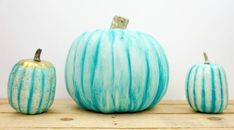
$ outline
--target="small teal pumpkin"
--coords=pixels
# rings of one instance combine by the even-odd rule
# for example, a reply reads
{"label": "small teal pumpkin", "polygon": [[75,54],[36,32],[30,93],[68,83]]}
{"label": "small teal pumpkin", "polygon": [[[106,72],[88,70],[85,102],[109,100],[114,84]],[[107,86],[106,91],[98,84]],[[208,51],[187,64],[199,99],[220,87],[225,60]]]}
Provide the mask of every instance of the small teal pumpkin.
{"label": "small teal pumpkin", "polygon": [[[87,32],[82,34],[75,40],[70,49],[67,58],[65,70],[65,77],[67,90],[70,95],[79,106],[86,109],[94,111],[106,113],[121,112],[137,112],[152,107],[159,102],[165,93],[167,88],[169,75],[168,61],[163,49],[155,39],[150,35],[145,33],[126,30],[122,29],[127,20],[117,16],[116,20],[123,19],[121,23],[116,25],[112,25],[112,29],[97,30],[92,32]],[[117,28],[116,26],[121,26]]]}
{"label": "small teal pumpkin", "polygon": [[223,111],[227,106],[228,102],[228,88],[226,76],[224,69],[220,65],[214,64],[210,64],[207,57],[206,53],[204,53],[205,59],[205,64],[196,64],[192,66],[187,75],[186,84],[186,94],[187,100],[189,104],[192,109],[199,112],[210,113],[219,113]]}
{"label": "small teal pumpkin", "polygon": [[13,68],[10,74],[8,82],[8,96],[9,104],[17,111],[26,114],[36,114],[40,113],[45,112],[49,109],[53,102],[55,93],[56,81],[56,74],[54,66],[51,63],[47,61],[41,61],[40,58],[41,49],[38,49],[33,60],[20,60]]}

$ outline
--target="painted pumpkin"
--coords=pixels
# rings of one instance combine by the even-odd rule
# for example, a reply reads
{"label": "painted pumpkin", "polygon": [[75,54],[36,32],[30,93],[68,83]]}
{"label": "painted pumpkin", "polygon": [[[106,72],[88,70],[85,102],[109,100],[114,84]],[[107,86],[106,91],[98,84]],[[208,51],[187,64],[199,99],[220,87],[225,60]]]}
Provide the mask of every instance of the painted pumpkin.
{"label": "painted pumpkin", "polygon": [[168,62],[163,49],[155,39],[150,35],[145,33],[125,30],[128,20],[121,17],[116,16],[113,21],[112,28],[110,29],[97,30],[92,32],[86,32],[81,35],[75,40],[70,49],[67,58],[65,71],[65,75],[67,90],[70,95],[80,107],[90,110],[104,113],[123,112],[134,112],[143,110],[151,107],[158,103],[165,93],[167,88],[169,75]]}
{"label": "painted pumpkin", "polygon": [[9,103],[16,111],[27,114],[36,114],[40,113],[45,112],[49,109],[53,102],[55,93],[56,81],[55,67],[49,62],[47,61],[41,61],[40,58],[41,49],[36,50],[35,58],[32,60],[20,60],[13,68],[10,74],[8,84],[8,97]]}
{"label": "painted pumpkin", "polygon": [[228,102],[228,88],[226,76],[224,69],[220,65],[214,64],[210,64],[207,57],[206,53],[204,53],[205,59],[205,63],[203,64],[196,64],[192,66],[188,73],[186,81],[186,92],[187,100],[189,104],[192,109],[199,112],[210,113],[219,113],[223,111],[227,106]]}

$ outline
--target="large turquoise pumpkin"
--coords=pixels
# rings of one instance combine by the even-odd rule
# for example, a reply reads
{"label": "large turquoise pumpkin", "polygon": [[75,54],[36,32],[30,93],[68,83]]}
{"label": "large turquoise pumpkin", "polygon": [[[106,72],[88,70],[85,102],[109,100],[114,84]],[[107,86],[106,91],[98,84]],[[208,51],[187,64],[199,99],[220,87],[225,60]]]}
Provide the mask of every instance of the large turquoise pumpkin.
{"label": "large turquoise pumpkin", "polygon": [[40,113],[45,112],[49,109],[53,102],[55,93],[56,81],[55,67],[49,62],[45,61],[38,61],[32,60],[28,59],[30,60],[21,60],[17,63],[14,66],[10,74],[8,84],[8,97],[9,103],[16,111],[27,114],[36,114]]}
{"label": "large turquoise pumpkin", "polygon": [[90,110],[106,113],[121,112],[134,112],[143,110],[152,107],[159,102],[165,93],[167,88],[169,75],[168,64],[164,51],[157,41],[153,37],[148,34],[140,32],[125,30],[128,20],[118,16],[114,17],[114,18],[110,29],[96,30],[92,32],[86,32],[79,36],[73,43],[69,51],[67,58],[65,71],[66,87],[70,95],[80,107]]}
{"label": "large turquoise pumpkin", "polygon": [[151,36],[145,33],[118,29],[108,29],[106,30],[99,30],[84,33],[75,40],[71,47],[67,58],[65,76],[67,89],[70,95],[78,105],[84,108],[95,111],[107,113],[118,112],[134,112],[143,110],[151,107],[158,103],[165,93],[167,88],[169,75],[168,64],[164,51],[157,41]]}
{"label": "large turquoise pumpkin", "polygon": [[188,102],[192,109],[199,112],[210,113],[219,113],[223,111],[227,106],[228,102],[228,88],[226,76],[224,69],[220,65],[214,64],[210,64],[207,60],[205,64],[196,64],[191,67],[187,75],[186,82],[186,95]]}

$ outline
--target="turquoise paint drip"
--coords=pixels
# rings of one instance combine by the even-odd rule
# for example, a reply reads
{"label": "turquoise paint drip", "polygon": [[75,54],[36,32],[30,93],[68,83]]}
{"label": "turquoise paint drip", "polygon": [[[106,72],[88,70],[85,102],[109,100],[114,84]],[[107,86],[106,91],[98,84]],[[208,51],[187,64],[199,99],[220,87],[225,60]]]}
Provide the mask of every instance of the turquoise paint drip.
{"label": "turquoise paint drip", "polygon": [[[157,87],[158,87],[157,92],[155,96],[153,101],[150,106],[151,108],[154,104],[158,103],[158,102],[160,99],[161,94],[163,90],[163,89],[167,89],[162,86],[164,86],[164,82],[160,82],[160,81],[164,81],[165,80],[162,75],[159,75],[159,83]],[[152,44],[150,41],[149,44],[150,42],[153,47],[153,49],[156,51],[154,51],[156,56],[158,56],[157,62],[158,64],[158,70],[160,74],[165,72],[163,72],[163,67],[161,62],[161,58],[160,58],[158,53],[158,49],[155,49],[157,48],[153,45]]]}
{"label": "turquoise paint drip", "polygon": [[202,76],[202,93],[201,91],[202,96],[201,101],[202,99],[201,103],[202,101],[202,107],[201,105],[202,111],[206,111],[207,110],[206,105],[206,96],[205,92],[206,94],[205,89],[205,66],[203,66],[202,71],[203,69]]}
{"label": "turquoise paint drip", "polygon": [[129,76],[129,87],[128,94],[130,103],[129,106],[130,110],[132,110],[131,107],[132,109],[132,104],[131,99],[133,95],[131,92],[132,92],[132,77],[131,62],[129,49],[126,50],[127,54],[126,52],[127,56],[127,62],[128,60],[127,64],[128,62]]}
{"label": "turquoise paint drip", "polygon": [[34,82],[36,69],[34,69],[33,68],[31,81],[30,84],[31,82],[30,87],[29,94],[27,106],[27,110],[26,110],[29,115],[31,112],[32,98],[33,98],[34,90],[34,86],[35,86]]}
{"label": "turquoise paint drip", "polygon": [[193,97],[195,109],[197,112],[199,110],[197,105],[196,94],[196,83],[198,68],[200,67],[196,67],[194,76],[194,80],[193,84],[194,82],[193,87]]}
{"label": "turquoise paint drip", "polygon": [[[76,80],[73,79],[76,78],[75,72],[77,71],[75,71],[76,69],[76,65],[78,64],[75,56],[73,58],[72,64],[77,64],[73,66],[73,69],[74,71],[72,71],[72,81],[74,88],[75,93],[75,97],[72,98],[80,105],[78,106],[80,106],[84,108],[85,108],[85,105],[82,104],[82,100],[79,93],[78,88],[78,84],[77,86]],[[74,54],[75,55],[79,55],[76,53],[78,53],[78,49],[80,44],[76,44],[76,46]],[[83,37],[79,37],[79,40],[77,41],[81,41],[84,36],[86,36],[87,33],[83,33],[81,36]],[[67,84],[67,88],[69,92],[69,87]],[[69,82],[67,78],[66,77],[67,81],[68,82]],[[72,44],[75,44],[76,42],[74,43]],[[79,43],[81,42],[77,42],[78,43]],[[70,94],[71,96],[71,91]]]}
{"label": "turquoise paint drip", "polygon": [[[137,47],[140,49],[145,48],[143,47],[145,44],[146,48],[142,51],[144,51],[144,54],[146,58],[145,60],[147,60],[146,62],[148,62],[148,63],[146,63],[146,71],[147,69],[147,65],[150,70],[151,68],[152,70],[150,71],[149,69],[149,72],[149,74],[148,72],[147,70],[146,74],[147,72],[149,75],[149,80],[151,81],[148,81],[148,90],[150,90],[150,88],[155,87],[156,87],[155,96],[153,95],[152,95],[153,97],[154,98],[149,101],[146,101],[149,95],[144,95],[143,93],[143,97],[141,105],[138,109],[144,110],[145,109],[153,107],[155,103],[154,104],[155,97],[157,93],[158,88],[159,84],[159,82],[160,82],[158,77],[156,78],[154,74],[154,76],[152,75],[154,77],[150,77],[150,76],[150,72],[153,71],[154,70],[158,72],[159,72],[159,68],[158,65],[159,67],[158,58],[160,57],[157,57],[157,52],[154,47],[154,45],[150,42],[154,42],[156,41],[149,40],[144,39],[144,34],[138,32],[137,35],[138,33],[138,35],[134,37],[136,41],[139,41],[141,46]],[[150,66],[149,63],[149,53],[150,51],[153,55],[154,54],[151,58],[158,60],[156,61],[157,65]],[[157,81],[156,85],[154,87],[151,83],[152,79]],[[148,94],[150,93],[149,91]]]}
{"label": "turquoise paint drip", "polygon": [[44,94],[45,80],[45,76],[44,72],[41,72],[41,87],[42,85],[41,90],[41,95],[38,107],[38,109],[37,113],[39,113],[43,111],[42,108],[42,103],[44,99]]}
{"label": "turquoise paint drip", "polygon": [[[136,97],[137,99],[137,95],[134,91],[134,87],[136,87],[132,85],[134,85],[133,78],[134,80],[133,74],[134,76],[134,70],[133,70],[134,68],[132,66],[133,62],[132,59],[133,55],[131,51],[129,50],[132,48],[133,48],[134,39],[134,35],[132,39],[126,39],[125,41],[127,42],[126,46],[127,50],[126,48],[127,65],[129,70],[129,89],[128,94],[130,103],[129,101],[129,111],[133,111],[132,112],[136,111],[136,108],[134,108],[138,106],[136,106],[137,104],[137,103],[133,102],[137,100]],[[125,31],[124,33],[124,36],[128,36],[128,33],[127,35]],[[138,48],[137,44],[136,47],[137,48]]]}
{"label": "turquoise paint drip", "polygon": [[220,69],[218,69],[218,72],[220,84],[220,90],[221,98],[220,96],[221,100],[221,104],[220,107],[218,111],[221,112],[223,108],[223,100],[224,96],[223,98],[224,93],[223,92],[223,88],[222,83],[223,85],[222,80]]}
{"label": "turquoise paint drip", "polygon": [[[109,36],[111,44],[112,42],[111,47],[112,47],[111,50],[112,48],[111,57],[112,61],[111,59],[112,71],[112,86],[115,86],[114,82],[115,76],[115,64],[114,57],[115,59],[114,53],[115,55],[114,45],[116,41],[115,42],[116,39],[114,34],[111,30],[110,33],[110,35]],[[116,93],[114,92],[116,92],[116,88],[113,88],[112,90],[112,94],[111,98],[113,99],[111,99],[113,103],[113,109],[112,107],[113,110],[111,111],[116,111],[115,107],[116,109],[116,104],[115,97]]]}
{"label": "turquoise paint drip", "polygon": [[227,80],[226,73],[222,67],[219,68],[222,70],[222,71],[224,79],[224,81],[223,81],[225,85],[223,85],[223,89],[225,86],[226,90],[227,91],[222,91],[226,94],[223,94],[223,98],[224,96],[226,100],[226,102],[223,107],[224,110],[227,106],[228,104],[229,99],[228,101],[229,97],[228,88],[228,84]]}
{"label": "turquoise paint drip", "polygon": [[[102,35],[101,35],[98,40],[96,49],[95,50],[94,55],[95,53],[93,62],[94,64],[92,70],[93,73],[91,75],[91,85],[90,90],[97,93],[97,88],[96,90],[95,82],[94,78],[95,78],[96,67],[98,62],[99,56],[99,51],[101,42],[100,41],[102,37]],[[91,95],[93,104],[92,104],[96,110],[101,111],[99,106],[98,105],[98,104],[97,97],[99,98],[98,96],[96,97],[95,96],[97,95],[93,95],[93,94]]]}
{"label": "turquoise paint drip", "polygon": [[8,95],[9,103],[11,106],[12,107],[15,109],[17,108],[13,105],[12,100],[13,95],[12,97],[13,89],[13,85],[15,81],[16,73],[18,72],[19,66],[16,64],[15,64],[12,71],[11,70],[11,75],[9,77],[8,82],[9,80],[8,85],[8,91],[9,89]]}
{"label": "turquoise paint drip", "polygon": [[[159,48],[157,48],[159,56],[159,58],[161,54],[162,56],[160,60],[162,63],[162,69],[163,73],[167,73],[163,76],[163,80],[165,80],[164,84],[161,86],[166,86],[161,88],[165,88],[160,91],[160,97],[158,99],[155,104],[156,104],[162,99],[163,95],[165,95],[166,90],[167,90],[169,79],[169,65],[167,59],[167,58],[163,49],[161,45],[149,34],[147,34],[149,38],[150,40],[151,38],[152,43],[156,43],[154,44]],[[166,66],[165,68],[163,64],[166,64]]]}
{"label": "turquoise paint drip", "polygon": [[187,78],[188,76],[187,80],[186,85],[186,94],[187,100],[190,106],[191,107],[192,107],[191,102],[191,100],[189,94],[189,88],[190,84],[189,84],[191,73],[196,66],[197,65],[193,65],[189,71]]}
{"label": "turquoise paint drip", "polygon": [[[50,106],[50,100],[52,100],[51,96],[55,95],[54,94],[52,90],[52,88],[54,83],[52,82],[51,81],[49,86],[52,86],[50,87],[49,88],[49,97],[48,95],[49,100],[46,104],[46,109],[45,107],[44,111],[48,111],[47,110]],[[52,75],[54,73],[53,68],[49,68],[50,71],[49,71]],[[51,76],[50,78],[52,78]]]}
{"label": "turquoise paint drip", "polygon": [[144,87],[145,89],[143,93],[143,96],[141,104],[139,108],[137,109],[144,109],[145,102],[148,95],[149,88],[150,86],[149,87],[150,80],[149,76],[150,78],[150,73],[149,62],[147,54],[145,54],[146,60],[145,58],[146,66],[146,71],[145,86]]}
{"label": "turquoise paint drip", "polygon": [[[56,84],[56,77],[55,79],[52,75],[51,78],[53,79],[53,83],[52,81],[50,85],[51,86],[50,93],[50,99],[47,105],[46,112],[50,106],[51,107],[52,104],[54,100],[55,94],[55,90],[56,86],[55,88]],[[54,67],[49,68],[53,70],[52,71],[51,74],[56,75],[56,72]]]}
{"label": "turquoise paint drip", "polygon": [[[79,42],[86,33],[84,33],[80,35],[82,36],[80,37],[79,37],[73,42],[71,47],[70,47],[66,61],[66,65],[64,66],[68,67],[68,63],[73,64],[74,60],[75,62],[75,57],[73,58],[72,61],[70,61],[71,60],[71,58],[69,58],[69,55],[70,56],[73,49],[75,48],[75,56],[77,54],[78,45],[80,45],[75,43],[79,43]],[[67,87],[70,87],[68,82],[70,82],[67,80],[70,80],[66,77],[68,77],[68,70],[67,72],[65,68],[65,78],[66,88],[70,96],[71,94],[70,89]],[[73,99],[77,101],[75,102],[80,102],[75,99],[75,98]],[[73,71],[72,74],[73,76]],[[70,62],[73,62],[71,63]]]}
{"label": "turquoise paint drip", "polygon": [[[23,71],[23,76],[19,76],[20,78],[19,84],[17,88],[18,88],[18,94],[17,98],[18,104],[18,111],[21,112],[22,112],[21,105],[21,101],[20,96],[21,98],[21,94],[22,90],[21,92],[23,81],[23,79],[26,72],[26,70],[22,68],[24,70],[20,70]],[[21,75],[21,74],[20,73],[20,75]]]}
{"label": "turquoise paint drip", "polygon": [[210,70],[211,68],[211,80],[212,88],[212,92],[211,97],[212,95],[211,103],[212,107],[211,105],[211,112],[216,112],[216,96],[215,87],[216,89],[214,74],[213,66],[211,66]]}
{"label": "turquoise paint drip", "polygon": [[88,104],[90,105],[82,105],[85,106],[90,106],[92,109],[96,109],[98,107],[95,105],[93,105],[93,102],[91,102],[96,99],[91,97],[92,99],[90,100],[92,100],[90,103],[86,98],[85,92],[84,88],[85,89],[83,80],[84,74],[85,64],[84,66],[86,57],[86,52],[88,45],[89,44],[90,44],[92,36],[99,31],[97,29],[96,31],[91,33],[88,37],[87,39],[89,40],[87,42],[83,42],[85,43],[84,50],[82,53],[81,65],[79,66],[81,66],[80,81],[81,83],[80,90],[83,96],[82,98],[86,101],[84,101],[81,103]]}

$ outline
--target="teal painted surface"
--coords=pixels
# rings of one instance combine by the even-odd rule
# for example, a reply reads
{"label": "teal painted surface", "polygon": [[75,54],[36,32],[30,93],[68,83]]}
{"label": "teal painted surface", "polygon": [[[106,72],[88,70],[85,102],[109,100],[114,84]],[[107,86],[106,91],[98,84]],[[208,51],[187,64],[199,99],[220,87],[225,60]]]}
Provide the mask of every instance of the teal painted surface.
{"label": "teal painted surface", "polygon": [[10,74],[8,82],[8,97],[9,103],[16,111],[27,114],[36,114],[40,113],[45,112],[49,109],[53,102],[55,93],[56,85],[56,74],[55,69],[53,66],[45,68],[29,67],[22,67],[21,65],[17,64],[13,67],[13,68]]}
{"label": "teal painted surface", "polygon": [[108,29],[106,30],[99,30],[84,33],[75,40],[70,48],[66,63],[65,74],[66,86],[68,92],[78,105],[86,109],[104,113],[123,112],[133,112],[140,111],[152,107],[159,102],[165,93],[166,92],[169,78],[169,73],[168,62],[164,51],[157,41],[151,36],[144,33],[118,29]]}
{"label": "teal painted surface", "polygon": [[228,86],[226,76],[224,69],[220,66],[216,64],[196,64],[191,67],[187,75],[186,82],[186,94],[187,100],[191,108],[195,110],[195,111],[207,113],[219,113],[221,112],[227,107],[228,103]]}

